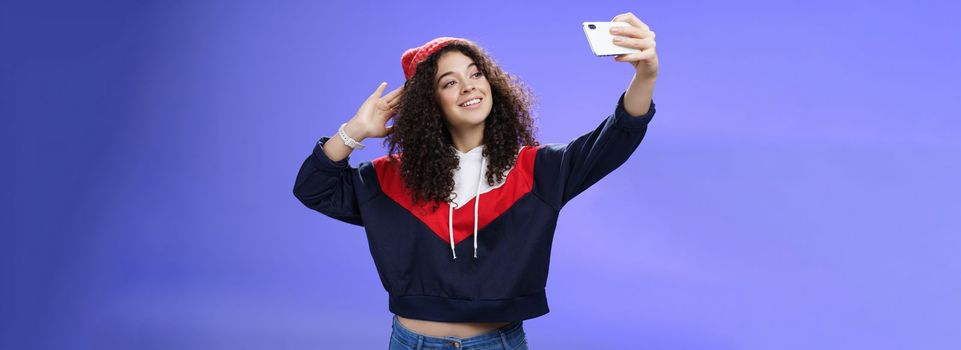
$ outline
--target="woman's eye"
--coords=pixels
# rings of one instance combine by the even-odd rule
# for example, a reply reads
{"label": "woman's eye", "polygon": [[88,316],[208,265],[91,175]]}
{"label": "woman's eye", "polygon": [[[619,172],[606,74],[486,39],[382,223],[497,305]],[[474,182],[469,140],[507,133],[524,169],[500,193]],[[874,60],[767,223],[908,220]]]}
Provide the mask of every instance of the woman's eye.
{"label": "woman's eye", "polygon": [[453,86],[451,85],[457,81],[450,81],[448,82],[444,85],[445,88],[451,86]]}
{"label": "woman's eye", "polygon": [[482,73],[478,72],[477,72],[472,75],[476,76],[482,76]]}

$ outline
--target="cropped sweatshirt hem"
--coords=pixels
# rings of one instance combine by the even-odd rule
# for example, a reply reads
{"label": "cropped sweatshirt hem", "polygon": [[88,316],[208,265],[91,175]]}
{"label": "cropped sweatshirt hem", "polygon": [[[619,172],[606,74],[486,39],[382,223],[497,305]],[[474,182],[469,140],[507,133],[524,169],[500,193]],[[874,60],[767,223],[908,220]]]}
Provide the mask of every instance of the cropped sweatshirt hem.
{"label": "cropped sweatshirt hem", "polygon": [[389,310],[393,313],[407,318],[432,321],[449,322],[505,322],[535,318],[549,312],[545,290],[531,295],[518,296],[506,299],[471,299],[453,298],[425,295],[389,296]]}
{"label": "cropped sweatshirt hem", "polygon": [[[460,163],[454,174],[455,188],[451,201],[442,203],[435,210],[432,203],[414,202],[400,172],[401,155],[383,156],[351,167],[348,157],[339,161],[330,160],[322,150],[329,137],[320,138],[302,164],[294,183],[293,193],[302,204],[331,218],[364,228],[370,253],[382,285],[388,294],[390,311],[402,317],[443,322],[508,322],[535,318],[549,312],[546,290],[552,243],[558,217],[565,204],[626,162],[641,142],[656,111],[653,101],[645,114],[633,117],[624,109],[623,92],[611,112],[595,129],[567,142],[520,147],[514,163],[499,184],[486,184],[486,160],[481,147],[467,152],[456,152]],[[342,234],[343,229],[338,229],[327,234]]]}

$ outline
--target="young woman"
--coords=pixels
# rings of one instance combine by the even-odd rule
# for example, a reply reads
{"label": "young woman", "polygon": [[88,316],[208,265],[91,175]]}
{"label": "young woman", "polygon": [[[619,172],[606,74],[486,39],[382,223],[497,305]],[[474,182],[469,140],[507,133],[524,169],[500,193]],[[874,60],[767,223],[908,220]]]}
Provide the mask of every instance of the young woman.
{"label": "young woman", "polygon": [[[626,161],[641,141],[655,112],[652,95],[658,67],[653,30],[628,12],[612,19],[630,24],[615,31],[617,45],[641,49],[640,53],[616,56],[615,60],[629,63],[635,68],[633,79],[607,118],[594,130],[565,144],[539,144],[533,136],[532,95],[515,77],[503,71],[479,46],[465,39],[443,37],[406,51],[401,58],[406,79],[405,85],[384,95],[386,83],[382,83],[335,135],[321,138],[304,162],[296,179],[293,193],[304,205],[335,219],[364,227],[374,262],[389,299],[389,310],[394,313],[390,349],[448,348],[453,349],[527,349],[523,321],[549,312],[545,291],[552,238],[559,212],[565,203]],[[363,148],[361,140],[383,137],[389,146],[388,155],[353,167],[348,164],[351,151]]]}

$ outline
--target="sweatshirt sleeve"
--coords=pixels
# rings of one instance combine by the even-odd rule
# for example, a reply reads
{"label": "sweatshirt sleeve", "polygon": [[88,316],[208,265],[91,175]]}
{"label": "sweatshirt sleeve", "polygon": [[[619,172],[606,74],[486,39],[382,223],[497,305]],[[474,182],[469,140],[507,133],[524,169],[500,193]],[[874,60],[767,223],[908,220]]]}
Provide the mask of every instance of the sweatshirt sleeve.
{"label": "sweatshirt sleeve", "polygon": [[617,103],[614,113],[604,119],[596,129],[576,138],[567,144],[545,144],[538,151],[535,164],[535,189],[543,199],[559,210],[569,201],[624,163],[631,155],[645,136],[648,124],[655,113],[655,106],[652,100],[649,110],[641,116],[632,116],[624,108],[624,93],[622,93]]}
{"label": "sweatshirt sleeve", "polygon": [[360,182],[360,175],[358,169],[349,165],[349,156],[341,161],[333,161],[327,157],[323,150],[323,145],[328,141],[330,137],[322,137],[315,145],[311,154],[305,159],[297,175],[293,189],[294,196],[309,208],[317,211],[337,220],[356,225],[363,226],[363,221],[361,215],[355,190],[355,182]]}

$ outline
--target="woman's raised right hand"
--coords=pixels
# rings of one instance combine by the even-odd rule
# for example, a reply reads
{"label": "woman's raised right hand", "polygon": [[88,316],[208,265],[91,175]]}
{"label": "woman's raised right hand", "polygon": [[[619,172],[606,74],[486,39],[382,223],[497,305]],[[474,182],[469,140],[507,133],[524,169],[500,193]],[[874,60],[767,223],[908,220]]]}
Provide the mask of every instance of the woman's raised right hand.
{"label": "woman's raised right hand", "polygon": [[386,82],[380,84],[374,92],[363,103],[358,110],[345,127],[345,132],[351,137],[358,141],[366,138],[375,137],[385,137],[389,132],[389,127],[385,124],[396,115],[396,108],[400,101],[400,97],[402,94],[403,86],[397,88],[393,90],[385,95],[381,96],[387,86]]}

